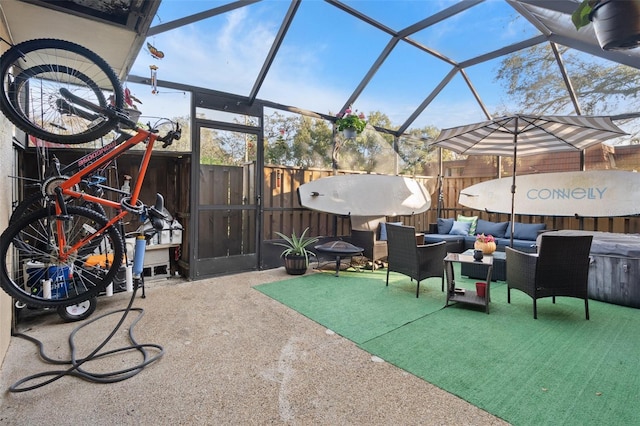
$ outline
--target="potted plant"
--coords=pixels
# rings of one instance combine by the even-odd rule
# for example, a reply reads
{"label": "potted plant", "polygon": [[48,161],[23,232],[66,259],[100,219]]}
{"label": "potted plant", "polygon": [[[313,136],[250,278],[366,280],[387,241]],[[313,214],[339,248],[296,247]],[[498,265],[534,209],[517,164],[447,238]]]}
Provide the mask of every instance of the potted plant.
{"label": "potted plant", "polygon": [[276,242],[273,244],[285,247],[281,255],[284,259],[285,268],[287,272],[292,275],[302,275],[307,271],[309,264],[309,256],[315,256],[315,254],[307,249],[307,247],[319,241],[317,237],[307,237],[306,235],[309,230],[308,226],[299,237],[295,234],[295,229],[290,237],[279,232],[275,232],[278,236],[285,240],[284,242]]}
{"label": "potted plant", "polygon": [[633,48],[640,45],[640,0],[627,0],[623,1],[611,0],[583,0],[572,15],[572,21],[577,29],[593,23],[595,33],[602,50],[621,50]]}
{"label": "potted plant", "polygon": [[354,112],[351,106],[344,111],[344,112],[337,115],[336,125],[338,131],[342,131],[344,135],[347,139],[355,138],[357,134],[359,134],[365,129],[366,125],[365,117],[364,113],[356,111]]}

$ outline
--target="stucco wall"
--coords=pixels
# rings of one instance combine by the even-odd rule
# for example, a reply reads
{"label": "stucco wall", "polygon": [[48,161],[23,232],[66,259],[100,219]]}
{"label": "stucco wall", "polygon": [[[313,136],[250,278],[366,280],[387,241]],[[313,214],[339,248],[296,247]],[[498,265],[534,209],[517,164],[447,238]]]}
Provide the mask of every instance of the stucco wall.
{"label": "stucco wall", "polygon": [[[12,171],[14,166],[14,154],[12,146],[12,127],[4,115],[0,114],[0,223],[0,231],[6,228],[11,210],[12,184],[10,180],[5,177],[13,175]],[[8,347],[10,339],[12,315],[12,300],[4,291],[0,291],[0,365],[1,365]],[[4,22],[0,21],[0,33],[3,39],[9,39]],[[7,47],[5,43],[0,43],[0,53],[5,51]]]}
{"label": "stucco wall", "polygon": [[[0,291],[0,361],[4,360],[4,355],[9,344],[11,328],[12,312],[12,300],[4,291]],[[11,146],[11,126],[7,125],[7,121],[3,115],[0,119],[0,175],[5,177],[11,175],[11,169],[13,165],[13,150]],[[11,186],[7,179],[0,179],[0,229],[3,230],[6,228],[11,207]]]}

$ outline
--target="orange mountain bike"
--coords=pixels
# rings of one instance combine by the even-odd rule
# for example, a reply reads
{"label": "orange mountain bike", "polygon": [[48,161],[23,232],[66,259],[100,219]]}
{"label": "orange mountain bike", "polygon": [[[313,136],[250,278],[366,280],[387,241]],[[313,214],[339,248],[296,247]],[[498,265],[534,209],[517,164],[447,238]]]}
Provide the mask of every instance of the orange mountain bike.
{"label": "orange mountain bike", "polygon": [[[164,119],[145,130],[130,120],[123,109],[123,93],[121,83],[109,65],[95,53],[74,43],[51,39],[38,39],[14,45],[0,58],[0,111],[19,128],[36,137],[53,143],[78,144],[95,140],[114,130],[121,134],[110,143],[85,155],[41,184],[42,208],[29,209],[25,216],[14,219],[0,237],[0,285],[9,295],[26,304],[37,307],[57,307],[78,304],[95,296],[112,282],[125,257],[121,220],[130,212],[149,219],[157,226],[162,226],[162,198],[159,194],[155,207],[148,207],[138,199],[155,142],[162,141],[164,148],[181,137],[180,125]],[[138,143],[146,143],[137,179],[132,185],[131,194],[116,202],[86,189],[91,186],[93,174]],[[104,213],[104,209],[91,206],[111,207],[116,213],[110,219]],[[170,129],[161,137],[158,127],[169,123]],[[136,131],[133,135],[121,130],[121,126]]]}

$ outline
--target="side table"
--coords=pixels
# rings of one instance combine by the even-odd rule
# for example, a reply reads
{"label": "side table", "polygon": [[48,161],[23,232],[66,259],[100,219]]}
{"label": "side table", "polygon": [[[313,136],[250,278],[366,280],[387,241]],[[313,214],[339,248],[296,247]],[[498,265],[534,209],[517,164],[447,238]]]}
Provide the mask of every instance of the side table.
{"label": "side table", "polygon": [[[495,281],[499,280],[502,281],[506,281],[506,252],[496,251],[489,255],[485,255],[485,257],[489,256],[493,257],[493,263],[492,280]],[[486,268],[476,262],[474,264],[464,263],[461,266],[461,274],[470,278],[484,279],[486,272]],[[473,248],[461,253],[467,255],[473,255]]]}
{"label": "side table", "polygon": [[[484,306],[486,314],[489,314],[490,291],[491,278],[493,267],[493,257],[489,256],[484,256],[482,260],[476,261],[472,255],[453,253],[449,253],[444,259],[445,278],[447,283],[446,300],[445,307],[449,306],[449,302],[456,302]],[[487,272],[486,279],[486,292],[485,297],[479,297],[474,289],[464,289],[464,291],[457,291],[455,284],[455,280],[453,264],[457,262],[463,264],[471,264],[486,267]]]}

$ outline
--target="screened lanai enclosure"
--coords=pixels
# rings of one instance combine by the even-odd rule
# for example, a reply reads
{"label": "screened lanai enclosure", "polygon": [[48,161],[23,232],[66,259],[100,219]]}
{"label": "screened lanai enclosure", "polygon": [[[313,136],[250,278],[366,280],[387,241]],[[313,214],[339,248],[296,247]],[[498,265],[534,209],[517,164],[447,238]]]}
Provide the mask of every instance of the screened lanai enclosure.
{"label": "screened lanai enclosure", "polygon": [[[518,158],[518,174],[603,169],[635,171],[640,166],[639,123],[640,52],[632,35],[620,49],[604,50],[599,43],[592,23],[577,30],[570,17],[581,2],[575,0],[355,1],[317,0],[269,1],[68,1],[6,0],[0,4],[15,43],[37,37],[61,38],[84,44],[104,57],[117,71],[141,115],[139,122],[165,116],[180,121],[184,127],[182,140],[154,155],[142,198],[150,204],[156,191],[165,194],[166,208],[183,226],[182,246],[172,255],[181,274],[194,279],[219,274],[276,266],[280,260],[268,249],[276,231],[286,234],[309,227],[312,235],[333,237],[350,234],[350,218],[307,210],[298,203],[296,190],[302,183],[336,174],[369,173],[411,176],[425,184],[432,197],[432,208],[422,214],[398,219],[424,230],[440,216],[477,213],[486,218],[508,220],[493,213],[471,211],[457,203],[459,190],[482,181],[511,175],[511,158],[460,155],[431,145],[440,130],[517,113],[540,115],[608,115],[629,134],[580,152]],[[52,146],[19,134],[14,139],[18,154],[16,173],[38,178],[37,160],[46,149],[62,158],[73,158],[80,151],[108,143],[108,137],[80,148]],[[549,228],[589,229],[622,232],[640,232],[636,216],[613,218],[522,217],[518,220],[546,222]],[[37,26],[37,16],[68,15],[107,25],[115,33],[91,40],[68,25]],[[348,109],[365,117],[366,129],[354,138],[346,138],[334,123]],[[124,155],[110,177],[119,187],[125,175],[136,176],[136,153]],[[121,27],[133,32],[133,38],[117,37]],[[640,22],[639,2],[624,2],[636,5],[633,22]],[[16,201],[27,193],[22,187],[15,190]],[[372,187],[371,197],[385,197]]]}

